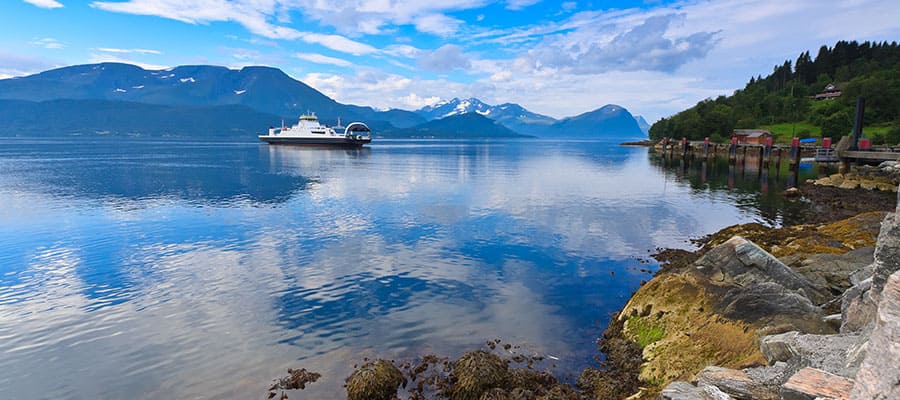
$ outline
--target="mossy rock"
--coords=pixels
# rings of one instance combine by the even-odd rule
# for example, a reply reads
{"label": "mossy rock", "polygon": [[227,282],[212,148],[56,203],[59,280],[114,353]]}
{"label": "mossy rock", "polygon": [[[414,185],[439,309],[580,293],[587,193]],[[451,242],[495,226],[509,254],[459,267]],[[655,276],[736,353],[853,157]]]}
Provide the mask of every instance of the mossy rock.
{"label": "mossy rock", "polygon": [[479,400],[511,400],[509,393],[505,389],[499,388],[494,388],[487,391],[482,394]]}
{"label": "mossy rock", "polygon": [[535,399],[540,400],[576,400],[580,398],[578,394],[568,386],[560,385],[556,385],[548,391]]}
{"label": "mossy rock", "polygon": [[401,372],[392,362],[380,359],[373,362],[367,363],[356,369],[346,381],[347,400],[389,400],[395,397],[400,386],[406,384],[406,380]]}
{"label": "mossy rock", "polygon": [[456,400],[479,400],[484,393],[493,388],[502,387],[509,379],[508,362],[495,355],[482,350],[478,350],[465,354],[452,365],[456,381],[451,390],[451,399]]}
{"label": "mossy rock", "polygon": [[558,383],[556,378],[551,374],[547,372],[541,372],[529,369],[522,368],[518,368],[510,371],[508,375],[508,380],[506,383],[507,388],[511,390],[515,388],[521,388],[533,392],[544,391]]}

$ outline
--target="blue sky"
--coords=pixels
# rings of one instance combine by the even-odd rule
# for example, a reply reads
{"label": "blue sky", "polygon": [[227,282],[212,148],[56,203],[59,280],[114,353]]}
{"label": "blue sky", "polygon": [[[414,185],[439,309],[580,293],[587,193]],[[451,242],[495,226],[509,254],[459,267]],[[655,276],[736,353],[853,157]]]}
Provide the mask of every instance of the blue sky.
{"label": "blue sky", "polygon": [[531,110],[555,117],[571,116],[612,102],[652,121],[684,109],[705,98],[733,92],[752,76],[769,72],[774,65],[838,40],[900,40],[900,6],[893,0],[816,1],[812,0],[563,1],[511,0],[495,2],[479,0],[408,1],[402,0],[115,0],[93,1],[61,0],[5,0],[0,3],[0,78],[25,75],[60,66],[108,61],[129,62],[151,69],[191,64],[212,64],[238,68],[248,65],[275,66],[341,102],[385,108],[415,109],[452,97],[476,97],[493,104],[516,102]]}

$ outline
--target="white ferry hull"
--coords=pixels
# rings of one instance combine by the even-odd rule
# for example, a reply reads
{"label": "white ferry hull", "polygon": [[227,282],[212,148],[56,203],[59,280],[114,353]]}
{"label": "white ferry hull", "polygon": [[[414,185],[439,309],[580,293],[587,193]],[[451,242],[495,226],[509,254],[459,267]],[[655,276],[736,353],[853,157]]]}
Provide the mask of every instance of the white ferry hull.
{"label": "white ferry hull", "polygon": [[259,135],[259,140],[275,145],[289,145],[312,146],[358,147],[360,147],[371,142],[371,138],[365,137],[359,139],[342,137],[296,137],[286,136],[264,135]]}

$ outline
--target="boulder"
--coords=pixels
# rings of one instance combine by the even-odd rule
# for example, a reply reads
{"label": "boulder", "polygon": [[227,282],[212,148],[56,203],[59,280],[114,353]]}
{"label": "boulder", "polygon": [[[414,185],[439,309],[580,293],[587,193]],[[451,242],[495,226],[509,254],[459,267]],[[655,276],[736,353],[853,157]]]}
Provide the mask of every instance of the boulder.
{"label": "boulder", "polygon": [[799,319],[822,321],[821,310],[813,304],[809,299],[798,292],[789,290],[775,282],[761,282],[733,289],[724,295],[722,301],[723,307],[720,313],[725,317],[748,322],[752,322],[784,316],[792,316]]}
{"label": "boulder", "polygon": [[751,380],[762,385],[778,388],[786,382],[799,368],[798,366],[789,364],[784,362],[779,361],[770,366],[765,366],[749,368],[743,370]]}
{"label": "boulder", "polygon": [[820,289],[816,287],[796,272],[792,270],[772,255],[753,243],[739,236],[735,236],[708,252],[695,263],[697,271],[708,276],[710,280],[726,284],[732,284],[740,286],[749,286],[754,284],[775,282],[788,289],[801,292],[816,304],[824,303],[830,297]]}
{"label": "boulder", "polygon": [[876,307],[869,294],[872,286],[872,279],[869,278],[853,286],[844,293],[841,306],[841,320],[840,333],[848,333],[871,329],[874,324]]}
{"label": "boulder", "polygon": [[825,287],[833,293],[840,293],[845,291],[853,284],[852,279],[853,274],[871,264],[874,259],[874,247],[869,246],[850,251],[844,254],[826,253],[806,255],[792,265],[795,270],[817,287]]}
{"label": "boulder", "polygon": [[878,302],[883,288],[889,276],[900,269],[900,213],[891,213],[883,220],[874,255],[874,265],[871,296],[876,303]]}
{"label": "boulder", "polygon": [[896,272],[890,276],[883,289],[877,312],[876,322],[869,341],[869,349],[856,377],[856,383],[852,393],[852,399],[876,399],[880,400],[895,399],[900,399],[900,353],[900,309],[900,272]]}
{"label": "boulder", "polygon": [[804,368],[799,371],[790,378],[785,384],[782,389],[782,398],[786,400],[811,400],[819,398],[838,400],[845,400],[850,398],[849,396],[854,384],[852,380],[820,370],[812,368]]}
{"label": "boulder", "polygon": [[776,400],[780,398],[779,393],[779,387],[766,385],[756,382],[744,371],[713,366],[709,366],[696,375],[698,386],[713,386],[735,399],[744,400]]}
{"label": "boulder", "polygon": [[860,181],[855,179],[844,179],[840,185],[838,187],[842,189],[849,189],[851,190],[856,189],[861,186],[860,185]]}
{"label": "boulder", "polygon": [[696,386],[688,382],[678,381],[670,384],[663,389],[660,398],[663,400],[732,400],[732,397],[713,386]]}
{"label": "boulder", "polygon": [[782,334],[766,336],[761,339],[760,348],[764,356],[769,363],[780,361],[797,366],[798,368],[811,367],[849,378],[855,376],[862,360],[859,356],[859,349],[867,340],[866,336],[858,333],[852,334],[839,334],[827,335],[805,334],[797,332],[788,332]]}

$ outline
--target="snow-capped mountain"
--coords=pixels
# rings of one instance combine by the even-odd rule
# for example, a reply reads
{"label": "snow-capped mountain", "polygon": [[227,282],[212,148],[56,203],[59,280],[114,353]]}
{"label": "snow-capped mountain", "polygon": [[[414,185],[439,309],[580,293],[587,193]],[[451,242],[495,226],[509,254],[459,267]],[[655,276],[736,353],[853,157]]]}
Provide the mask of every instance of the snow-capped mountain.
{"label": "snow-capped mountain", "polygon": [[608,134],[631,138],[645,135],[638,126],[636,119],[623,107],[615,105],[608,105],[594,111],[560,120],[532,112],[517,104],[507,103],[495,106],[487,104],[476,98],[461,99],[456,98],[425,107],[414,112],[426,119],[433,120],[470,113],[476,113],[491,119],[516,132],[527,135],[544,136],[594,137]]}
{"label": "snow-capped mountain", "polygon": [[517,104],[509,103],[494,105],[487,104],[476,98],[463,99],[455,98],[450,100],[445,100],[431,106],[427,106],[414,112],[428,120],[432,120],[470,113],[476,113],[489,118],[517,132],[530,134],[537,129],[553,124],[557,121],[550,117],[532,112]]}
{"label": "snow-capped mountain", "polygon": [[432,120],[444,118],[455,115],[459,115],[469,113],[477,113],[485,116],[489,116],[492,110],[493,106],[486,104],[476,98],[461,99],[457,98],[450,99],[439,102],[433,105],[425,107],[415,112],[428,120]]}

